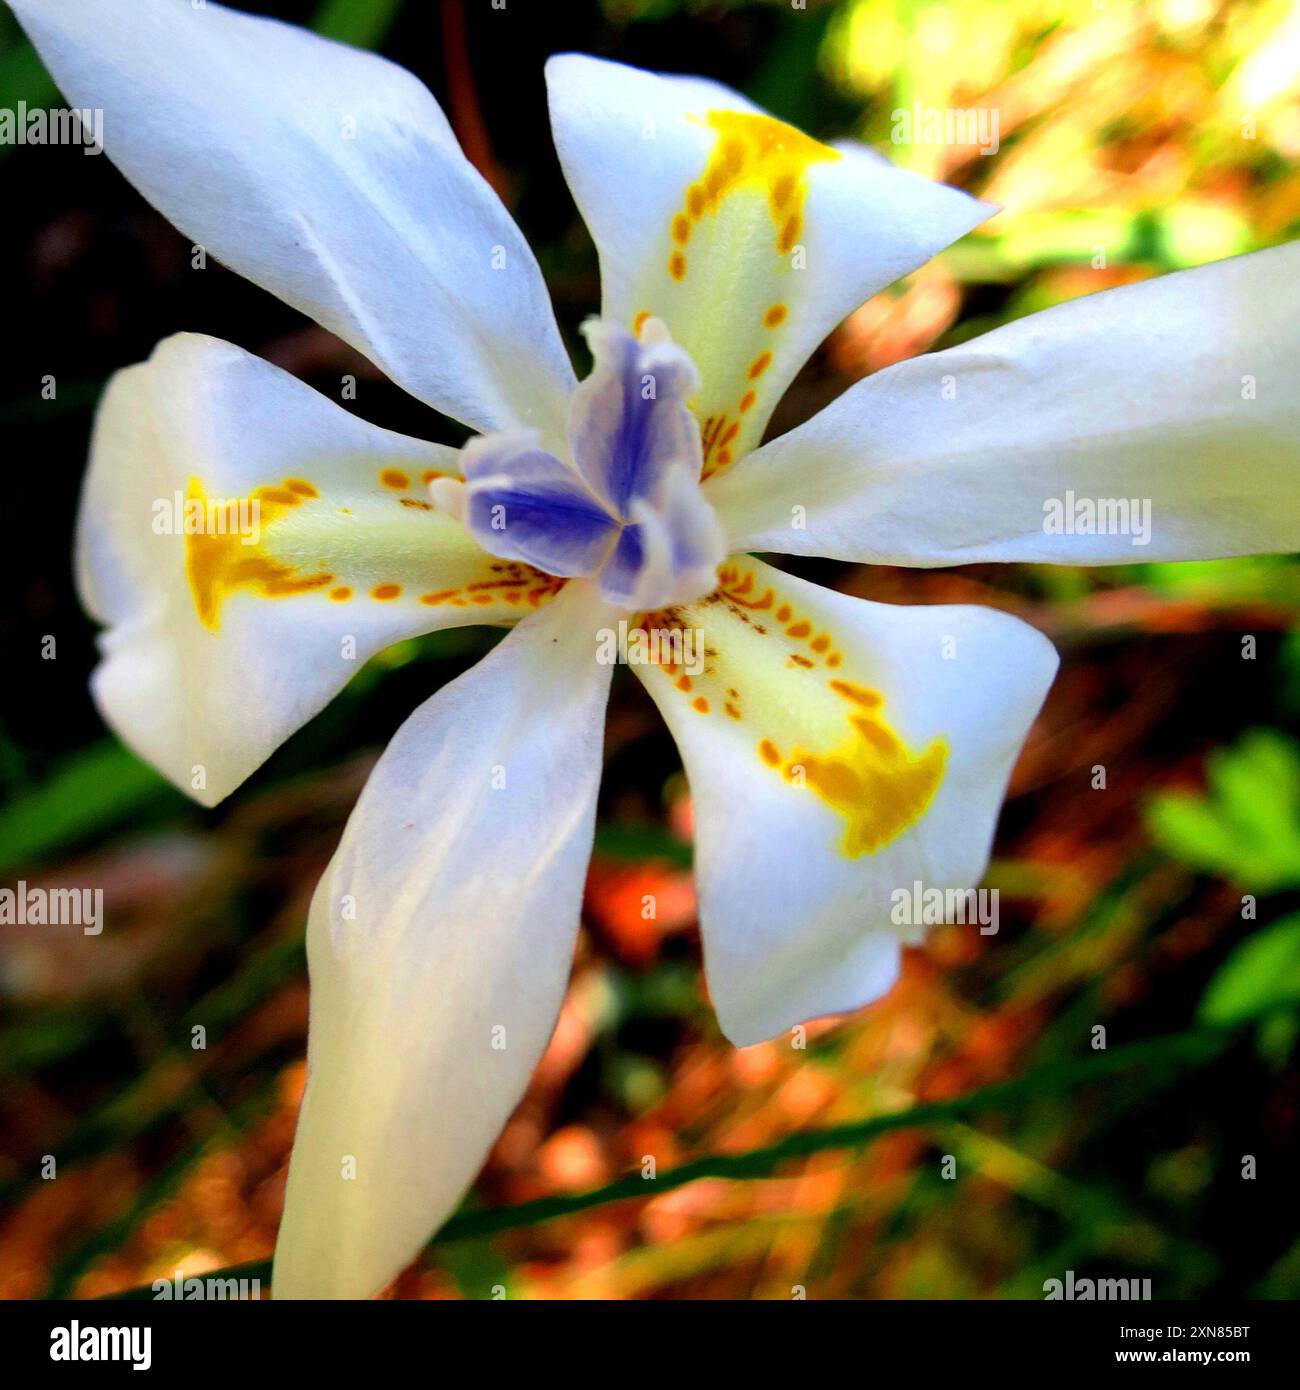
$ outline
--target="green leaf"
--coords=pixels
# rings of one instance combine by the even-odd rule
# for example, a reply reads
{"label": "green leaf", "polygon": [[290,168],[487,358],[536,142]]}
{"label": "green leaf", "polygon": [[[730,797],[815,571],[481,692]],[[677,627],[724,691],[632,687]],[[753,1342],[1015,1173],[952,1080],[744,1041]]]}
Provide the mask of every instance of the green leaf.
{"label": "green leaf", "polygon": [[[58,91],[33,47],[10,16],[0,14],[0,38],[4,38],[0,50],[0,106],[13,109],[22,101],[29,107],[44,107],[57,100]],[[0,147],[1,152],[12,147]]]}
{"label": "green leaf", "polygon": [[382,44],[398,14],[402,0],[323,0],[311,21],[311,27],[323,36],[361,48],[376,49]]}
{"label": "green leaf", "polygon": [[1199,869],[1230,877],[1236,875],[1242,856],[1242,852],[1232,831],[1205,799],[1189,794],[1169,793],[1155,798],[1147,810],[1148,824],[1157,843],[1170,854]]}
{"label": "green leaf", "polygon": [[1154,797],[1145,810],[1152,838],[1168,853],[1200,871],[1213,873],[1267,893],[1300,884],[1300,745],[1271,728],[1248,731],[1233,748],[1216,750],[1207,761],[1208,796],[1169,792]]}
{"label": "green leaf", "polygon": [[[6,14],[0,14],[0,39],[4,40],[0,52],[0,108],[17,111],[21,102],[31,109],[51,107],[58,99],[58,90],[33,47],[22,34],[14,20]],[[18,146],[7,143],[0,145],[0,160],[9,155]]]}
{"label": "green leaf", "polygon": [[1300,913],[1295,913],[1254,932],[1233,951],[1210,982],[1198,1006],[1198,1019],[1205,1023],[1228,1026],[1258,1018],[1275,1010],[1300,1006]]}
{"label": "green leaf", "polygon": [[179,808],[187,804],[165,779],[114,740],[105,740],[71,756],[37,787],[16,797],[0,813],[0,870],[31,863],[82,840],[122,824],[147,810],[173,802]]}

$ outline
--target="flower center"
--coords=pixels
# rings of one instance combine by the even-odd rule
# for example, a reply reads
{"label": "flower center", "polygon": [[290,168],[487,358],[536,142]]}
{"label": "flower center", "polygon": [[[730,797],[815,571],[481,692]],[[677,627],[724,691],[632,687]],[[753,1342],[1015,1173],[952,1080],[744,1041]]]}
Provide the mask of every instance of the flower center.
{"label": "flower center", "polygon": [[663,323],[649,318],[637,337],[610,323],[592,319],[583,327],[594,354],[593,372],[573,393],[568,423],[568,459],[562,459],[542,448],[533,432],[512,430],[471,439],[460,454],[463,482],[442,477],[430,483],[430,496],[468,526],[483,548],[504,559],[523,561],[555,576],[595,578],[605,599],[631,612],[691,601],[714,590],[725,544],[716,516],[700,488],[702,453],[699,427],[686,402],[699,390],[699,375],[687,354],[672,342]]}

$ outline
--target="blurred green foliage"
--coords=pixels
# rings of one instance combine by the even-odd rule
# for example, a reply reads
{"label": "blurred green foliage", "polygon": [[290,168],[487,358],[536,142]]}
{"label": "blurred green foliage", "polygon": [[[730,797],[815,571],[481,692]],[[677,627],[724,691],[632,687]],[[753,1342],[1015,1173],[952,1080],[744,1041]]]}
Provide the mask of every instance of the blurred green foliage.
{"label": "blurred green foliage", "polygon": [[1276,1010],[1292,1010],[1300,1007],[1300,912],[1255,930],[1230,954],[1213,978],[1198,1007],[1198,1018],[1211,1024],[1230,1026],[1255,1020]]}
{"label": "blurred green foliage", "polygon": [[106,739],[72,755],[31,789],[21,792],[0,810],[0,872],[67,853],[80,844],[106,834],[152,810],[174,814],[187,806],[183,797],[164,779],[115,740]]}
{"label": "blurred green foliage", "polygon": [[1234,747],[1214,751],[1206,761],[1207,796],[1167,792],[1153,798],[1146,814],[1153,837],[1166,851],[1203,872],[1218,874],[1241,885],[1267,894],[1300,885],[1300,744],[1273,729],[1248,731]]}

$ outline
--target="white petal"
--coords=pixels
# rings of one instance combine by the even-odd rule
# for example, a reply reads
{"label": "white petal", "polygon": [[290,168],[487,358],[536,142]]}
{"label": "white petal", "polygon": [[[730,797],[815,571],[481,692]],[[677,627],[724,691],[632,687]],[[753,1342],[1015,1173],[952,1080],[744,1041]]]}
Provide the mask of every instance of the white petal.
{"label": "white petal", "polygon": [[523,1092],[552,1031],[568,979],[593,828],[602,746],[602,718],[612,668],[596,663],[596,626],[605,619],[588,583],[574,582],[548,607],[521,624],[485,659],[430,700],[401,728],[370,779],[314,900],[308,928],[311,1004],[307,1089],[295,1143],[274,1271],[276,1297],[363,1297],[376,1293],[408,1263],[458,1202]]}
{"label": "white petal", "polygon": [[[181,334],[162,343],[148,362],[115,375],[100,406],[79,521],[78,576],[84,603],[107,627],[92,688],[106,718],[134,750],[206,805],[222,799],[335,694],[369,657],[401,638],[462,623],[513,621],[554,594],[551,578],[486,556],[463,528],[424,500],[426,475],[455,469],[455,452],[368,425],[279,369],[219,340]],[[208,531],[184,533],[200,506]],[[210,503],[217,526],[206,523]]]}
{"label": "white petal", "polygon": [[15,0],[13,8],[72,106],[102,110],[105,150],[146,198],[209,254],[308,314],[365,353],[415,396],[478,429],[529,423],[557,443],[563,440],[565,399],[574,381],[538,267],[522,235],[489,186],[464,158],[441,111],[422,83],[396,65],[281,23],[187,0]]}
{"label": "white petal", "polygon": [[785,575],[756,560],[735,556],[723,569],[719,595],[674,610],[674,618],[707,655],[702,673],[690,674],[689,660],[659,669],[637,668],[677,739],[692,792],[696,830],[696,872],[708,978],[722,1029],[738,1046],[760,1041],[813,1017],[855,1009],[889,989],[895,976],[900,939],[916,940],[920,931],[893,918],[896,891],[972,888],[983,876],[1009,772],[1056,669],[1057,655],[1041,634],[1009,615],[978,607],[893,607],[850,598]]}
{"label": "white petal", "polygon": [[702,373],[703,385],[693,407],[704,428],[706,474],[726,468],[757,443],[772,409],[797,370],[833,327],[872,294],[921,264],[994,211],[966,195],[896,169],[861,147],[821,145],[761,111],[736,93],[701,79],[661,76],[573,54],[550,59],[547,72],[553,130],[564,172],[600,253],[604,317],[634,328],[645,316],[659,316]]}
{"label": "white petal", "polygon": [[927,566],[992,560],[1093,564],[1218,557],[1300,549],[1300,252],[1299,242],[1075,300],[1012,323],[962,346],[899,364],[863,380],[803,426],[761,448],[741,469],[706,488],[736,548]]}

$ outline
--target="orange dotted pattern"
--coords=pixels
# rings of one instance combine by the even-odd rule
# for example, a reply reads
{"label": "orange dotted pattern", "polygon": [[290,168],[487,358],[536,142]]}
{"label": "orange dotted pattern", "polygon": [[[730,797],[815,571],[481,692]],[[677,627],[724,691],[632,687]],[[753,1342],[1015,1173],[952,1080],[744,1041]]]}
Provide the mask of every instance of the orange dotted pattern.
{"label": "orange dotted pattern", "polygon": [[[844,704],[845,734],[841,743],[829,749],[807,749],[808,731],[798,729],[799,687],[780,706],[793,726],[782,730],[758,729],[754,745],[759,761],[793,786],[808,789],[843,818],[845,829],[840,848],[849,859],[875,852],[909,829],[925,814],[944,776],[948,747],[939,739],[915,756],[886,721],[882,693],[840,674],[845,657],[835,637],[781,596],[772,584],[760,581],[754,568],[732,561],[720,568],[718,589],[697,604],[641,616],[641,627],[673,630],[702,621],[707,632],[709,611],[720,611],[762,637],[770,637],[785,651],[784,666],[795,680],[820,679],[826,690]],[[770,671],[768,700],[757,717],[746,716],[743,673],[730,669],[724,678],[718,651],[705,643],[703,673],[695,676],[665,663],[660,669],[676,690],[689,697],[690,709],[701,716],[753,724],[771,716]],[[826,703],[822,693],[819,726],[825,733]]]}
{"label": "orange dotted pattern", "polygon": [[[764,200],[772,224],[774,256],[785,258],[795,249],[803,233],[809,166],[841,159],[839,152],[768,116],[759,113],[716,110],[699,119],[714,132],[715,139],[704,170],[684,191],[681,205],[672,212],[669,223],[668,275],[676,284],[686,281],[691,271],[692,249],[703,221],[718,214],[727,200],[744,188],[754,191]],[[772,363],[773,353],[765,348],[748,366],[747,381],[734,405],[713,411],[701,421],[705,478],[730,466],[748,446],[751,429],[740,439],[745,420],[759,400],[758,383]],[[787,304],[775,301],[762,310],[761,329],[775,331],[790,318]],[[638,326],[648,311],[642,310],[634,320]],[[774,272],[789,267],[774,261]],[[714,391],[726,390],[715,383]]]}
{"label": "orange dotted pattern", "polygon": [[491,565],[492,579],[476,581],[464,586],[422,594],[419,600],[424,605],[434,607],[446,604],[459,608],[486,607],[501,601],[513,607],[536,609],[560,591],[567,581],[547,574],[521,562],[503,562]]}
{"label": "orange dotted pattern", "polygon": [[[710,477],[728,467],[734,460],[734,444],[741,427],[741,418],[751,411],[757,400],[757,384],[773,363],[773,353],[765,348],[749,365],[746,372],[747,381],[754,384],[746,388],[737,405],[734,416],[726,412],[708,416],[701,424],[703,459],[702,478]],[[786,305],[777,303],[770,306],[764,313],[763,323],[766,328],[777,328],[786,318]]]}
{"label": "orange dotted pattern", "polygon": [[[359,590],[327,568],[305,573],[267,553],[260,542],[246,545],[247,537],[233,528],[223,533],[208,528],[186,535],[186,574],[200,622],[213,633],[219,630],[221,605],[231,593],[244,589],[264,598],[281,598],[328,590],[328,600],[340,604],[351,602],[361,593],[374,602],[389,603],[407,597],[430,607],[448,606],[465,609],[535,609],[557,593],[565,582],[525,564],[501,562],[488,566],[490,577],[437,591],[420,592],[388,579]],[[255,501],[261,527],[280,518],[296,507],[322,501],[318,488],[307,480],[294,478],[254,489],[248,499],[223,504],[232,517]],[[418,485],[406,471],[388,467],[377,474],[380,485],[390,492],[410,494],[442,473],[426,469]],[[191,478],[186,501],[210,510],[200,479]],[[408,509],[432,513],[433,505],[417,495],[404,495],[394,499]],[[505,615],[498,611],[484,615],[484,621],[501,621]],[[353,508],[339,507],[340,514],[352,516]]]}
{"label": "orange dotted pattern", "polygon": [[705,120],[717,137],[704,173],[686,188],[682,208],[673,214],[670,224],[671,249],[668,265],[670,277],[680,282],[688,272],[687,248],[697,225],[706,217],[717,212],[726,199],[743,186],[763,190],[775,231],[775,250],[782,255],[792,252],[803,232],[803,211],[807,188],[806,171],[811,164],[840,159],[838,152],[780,121],[758,113],[722,110],[709,112]]}

